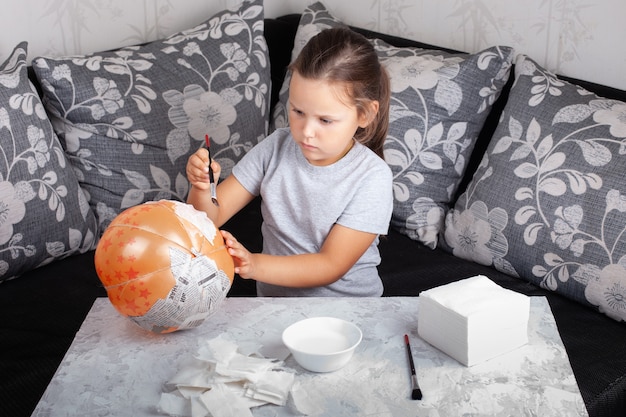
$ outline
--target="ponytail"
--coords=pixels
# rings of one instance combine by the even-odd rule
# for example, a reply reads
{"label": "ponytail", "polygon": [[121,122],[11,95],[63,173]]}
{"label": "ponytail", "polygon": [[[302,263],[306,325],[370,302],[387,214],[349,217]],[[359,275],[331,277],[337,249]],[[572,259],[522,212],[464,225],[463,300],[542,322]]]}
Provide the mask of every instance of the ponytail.
{"label": "ponytail", "polygon": [[388,73],[381,64],[378,90],[379,92],[377,100],[379,104],[378,111],[369,125],[363,129],[359,129],[355,135],[355,139],[368,147],[384,160],[383,150],[385,142],[387,138],[389,123],[390,89],[390,83]]}

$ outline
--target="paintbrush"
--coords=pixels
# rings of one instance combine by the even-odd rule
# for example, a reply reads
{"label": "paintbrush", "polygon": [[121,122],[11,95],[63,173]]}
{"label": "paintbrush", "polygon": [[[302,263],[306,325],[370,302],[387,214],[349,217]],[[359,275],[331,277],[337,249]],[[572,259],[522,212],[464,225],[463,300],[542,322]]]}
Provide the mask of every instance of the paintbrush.
{"label": "paintbrush", "polygon": [[205,141],[208,153],[209,158],[209,162],[208,169],[209,167],[210,187],[211,197],[213,204],[219,207],[216,194],[216,186],[215,182],[214,175],[211,165],[212,160],[211,155],[209,135],[207,134],[205,137]]}
{"label": "paintbrush", "polygon": [[409,341],[408,335],[405,334],[404,336],[406,348],[408,356],[411,373],[412,387],[412,393],[411,398],[414,400],[422,400],[422,393],[418,383],[414,362]]}

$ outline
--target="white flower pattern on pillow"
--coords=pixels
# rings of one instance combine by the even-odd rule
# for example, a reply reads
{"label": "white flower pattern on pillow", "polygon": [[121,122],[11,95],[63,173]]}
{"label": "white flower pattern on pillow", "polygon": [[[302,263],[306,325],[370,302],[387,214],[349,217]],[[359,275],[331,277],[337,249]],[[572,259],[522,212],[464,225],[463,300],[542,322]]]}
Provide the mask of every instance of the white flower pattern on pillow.
{"label": "white flower pattern on pillow", "polygon": [[[602,109],[598,110],[593,113],[593,119],[596,123],[610,125],[610,134],[618,138],[626,138],[626,103],[616,101],[610,103],[610,107],[606,109]],[[626,153],[626,148],[621,148],[619,152]],[[626,146],[626,142],[622,142],[622,145]]]}
{"label": "white flower pattern on pillow", "polygon": [[[590,303],[599,307],[600,311],[617,320],[624,320],[624,312],[626,312],[626,285],[623,278],[626,277],[626,259],[622,258],[620,264],[611,264],[606,266],[601,270],[596,278],[588,280],[585,289],[585,296]],[[575,274],[574,278],[578,278]]]}
{"label": "white flower pattern on pillow", "polygon": [[24,201],[17,196],[17,193],[14,187],[10,182],[2,181],[0,184],[0,245],[6,244],[10,239],[14,238],[14,224],[21,222],[25,215],[26,211]]}
{"label": "white flower pattern on pillow", "polygon": [[[170,121],[177,128],[181,128],[193,138],[198,141],[204,141],[206,132],[211,132],[211,140],[216,143],[223,144],[227,142],[231,135],[229,126],[236,120],[236,111],[233,105],[223,100],[219,94],[204,89],[197,85],[189,85],[181,92],[171,90],[164,93],[164,98],[171,106],[168,115]],[[168,151],[173,162],[177,158],[171,156],[184,150],[173,146],[168,146]],[[177,135],[176,129],[171,131],[169,135]]]}
{"label": "white flower pattern on pillow", "polygon": [[439,76],[436,71],[443,67],[444,63],[442,59],[435,59],[431,56],[412,56],[408,57],[393,57],[385,61],[385,65],[389,72],[394,75],[394,81],[391,85],[391,91],[398,93],[410,88],[427,90],[435,87],[439,80]]}
{"label": "white flower pattern on pillow", "polygon": [[502,232],[508,221],[508,216],[505,210],[499,207],[489,211],[486,205],[481,201],[475,201],[468,209],[461,212],[455,212],[451,222],[455,225],[454,232],[452,228],[446,229],[446,240],[452,249],[454,255],[463,258],[470,256],[475,262],[485,265],[491,265],[495,259],[504,257],[508,251],[508,242]]}

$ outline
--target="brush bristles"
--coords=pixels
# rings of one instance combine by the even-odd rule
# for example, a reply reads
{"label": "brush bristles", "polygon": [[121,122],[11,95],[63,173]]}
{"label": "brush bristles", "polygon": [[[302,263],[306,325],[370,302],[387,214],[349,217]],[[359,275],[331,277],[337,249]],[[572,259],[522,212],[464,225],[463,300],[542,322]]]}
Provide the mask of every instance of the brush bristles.
{"label": "brush bristles", "polygon": [[415,400],[421,400],[422,398],[422,394],[421,389],[417,388],[414,388],[412,392],[412,399]]}

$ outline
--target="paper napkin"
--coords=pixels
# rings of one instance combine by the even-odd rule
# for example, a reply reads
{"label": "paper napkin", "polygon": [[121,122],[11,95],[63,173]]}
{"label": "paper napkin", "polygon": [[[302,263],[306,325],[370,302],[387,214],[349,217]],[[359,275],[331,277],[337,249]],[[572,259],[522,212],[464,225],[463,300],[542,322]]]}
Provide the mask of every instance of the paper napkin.
{"label": "paper napkin", "polygon": [[471,366],[513,350],[528,342],[528,325],[530,306],[530,300],[528,296],[503,288],[484,276],[479,275],[421,292],[419,297],[418,334],[426,341],[466,366]]}
{"label": "paper napkin", "polygon": [[295,371],[285,367],[282,361],[274,359],[268,359],[256,354],[242,354],[240,349],[234,342],[222,337],[216,337],[200,347],[195,357],[189,358],[182,364],[177,374],[166,383],[158,405],[159,411],[173,416],[210,417],[252,417],[251,408],[267,404],[285,405],[294,381]]}

